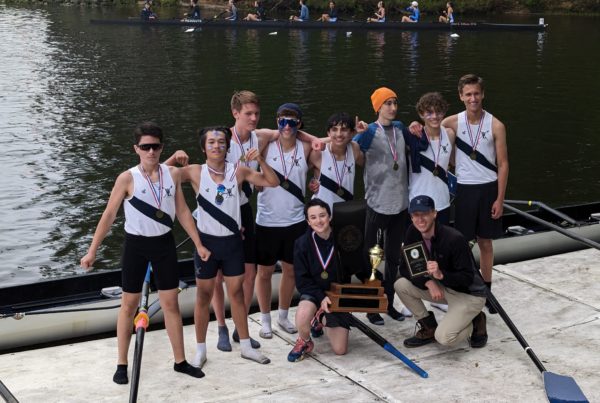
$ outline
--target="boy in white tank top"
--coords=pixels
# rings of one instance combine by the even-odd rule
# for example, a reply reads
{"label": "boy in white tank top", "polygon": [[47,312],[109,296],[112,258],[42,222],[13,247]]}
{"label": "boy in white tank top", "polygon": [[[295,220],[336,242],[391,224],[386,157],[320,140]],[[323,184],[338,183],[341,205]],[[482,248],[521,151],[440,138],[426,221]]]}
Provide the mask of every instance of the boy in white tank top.
{"label": "boy in white tank top", "polygon": [[[175,215],[193,241],[200,255],[205,255],[206,251],[199,239],[192,216],[183,197],[178,169],[159,165],[159,160],[163,145],[162,130],[155,123],[145,122],[136,127],[134,131],[135,142],[134,150],[139,156],[139,165],[134,169],[123,172],[117,178],[104,212],[98,224],[89,250],[80,263],[83,268],[89,269],[95,261],[97,250],[113,224],[121,204],[125,201],[125,209],[127,236],[124,247],[122,275],[123,279],[123,291],[117,325],[118,356],[117,369],[113,378],[114,383],[123,384],[128,383],[127,369],[128,359],[128,352],[132,331],[132,324],[141,296],[142,285],[148,263],[152,263],[166,325],[174,356],[174,370],[199,378],[204,376],[201,370],[190,365],[185,359],[181,316],[178,304],[178,280],[177,257],[171,229]],[[136,176],[144,177],[140,180],[133,178]]]}
{"label": "boy in white tank top", "polygon": [[279,184],[278,178],[255,148],[248,151],[245,158],[250,161],[257,160],[261,168],[261,173],[244,165],[227,163],[225,159],[231,140],[231,129],[224,127],[208,127],[200,131],[200,145],[206,156],[206,164],[202,165],[195,164],[180,168],[182,181],[191,183],[196,194],[199,205],[198,229],[209,250],[208,255],[196,257],[196,303],[194,315],[197,341],[197,352],[193,364],[202,367],[206,360],[206,335],[209,319],[209,307],[215,288],[217,273],[222,271],[231,305],[232,316],[239,334],[242,357],[263,364],[270,363],[269,359],[252,348],[248,331],[247,314],[242,287],[244,279],[244,259],[242,245],[241,224],[238,188],[244,180],[259,186],[271,187]]}
{"label": "boy in white tank top", "polygon": [[354,199],[354,185],[356,166],[364,166],[364,155],[357,143],[351,140],[355,132],[355,121],[346,112],[332,114],[328,119],[326,147],[324,151],[311,150],[310,161],[314,168],[314,177],[318,182],[318,188],[311,183],[311,190],[315,191],[314,198],[318,198],[326,202],[333,212],[333,204]]}
{"label": "boy in white tank top", "polygon": [[[445,127],[454,130],[457,136],[456,143],[456,164],[458,184],[456,201],[456,217],[455,226],[468,239],[476,238],[480,251],[480,269],[485,282],[490,288],[492,283],[493,251],[492,239],[499,237],[502,231],[501,220],[509,170],[506,136],[506,130],[504,124],[483,109],[484,89],[483,79],[473,74],[468,74],[460,78],[458,85],[459,96],[465,107],[465,112],[447,117],[441,124]],[[475,206],[469,204],[470,201],[479,197],[483,202]],[[485,303],[491,313],[496,313],[489,303]],[[459,120],[462,115],[464,121]],[[485,130],[486,125],[489,129]]]}

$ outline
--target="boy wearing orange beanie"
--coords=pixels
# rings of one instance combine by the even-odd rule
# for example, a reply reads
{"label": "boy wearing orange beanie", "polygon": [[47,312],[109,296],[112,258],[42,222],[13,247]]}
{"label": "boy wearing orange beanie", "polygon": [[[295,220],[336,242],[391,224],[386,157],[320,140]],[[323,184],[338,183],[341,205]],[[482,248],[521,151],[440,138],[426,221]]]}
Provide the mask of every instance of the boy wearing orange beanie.
{"label": "boy wearing orange beanie", "polygon": [[[353,138],[359,145],[365,156],[364,181],[367,206],[365,233],[365,267],[369,268],[368,249],[385,240],[384,248],[385,254],[385,273],[383,283],[388,300],[388,315],[398,321],[404,320],[404,315],[393,308],[394,292],[393,284],[396,280],[400,254],[400,249],[407,226],[408,188],[406,145],[409,141],[414,142],[415,137],[410,134],[402,122],[395,120],[397,112],[397,94],[387,87],[380,87],[372,93],[371,100],[374,111],[377,115],[377,120],[370,124],[360,121],[356,128],[359,133]],[[381,325],[385,322],[380,315],[375,313],[366,315],[371,323]],[[419,150],[424,146],[419,143],[411,146],[411,152]],[[369,269],[364,275],[367,277],[370,273]]]}

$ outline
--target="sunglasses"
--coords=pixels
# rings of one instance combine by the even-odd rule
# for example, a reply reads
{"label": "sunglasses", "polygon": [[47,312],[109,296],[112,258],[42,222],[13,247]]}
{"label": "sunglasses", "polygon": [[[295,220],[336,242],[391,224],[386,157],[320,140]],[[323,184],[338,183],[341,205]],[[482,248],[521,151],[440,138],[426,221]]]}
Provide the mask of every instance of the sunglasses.
{"label": "sunglasses", "polygon": [[287,124],[290,128],[294,128],[298,126],[300,121],[298,119],[292,118],[279,118],[278,121],[278,126],[282,128],[286,126]]}
{"label": "sunglasses", "polygon": [[162,149],[163,145],[164,144],[156,143],[149,143],[147,144],[138,144],[137,147],[142,150],[145,151],[150,151],[150,149],[154,150],[155,151]]}

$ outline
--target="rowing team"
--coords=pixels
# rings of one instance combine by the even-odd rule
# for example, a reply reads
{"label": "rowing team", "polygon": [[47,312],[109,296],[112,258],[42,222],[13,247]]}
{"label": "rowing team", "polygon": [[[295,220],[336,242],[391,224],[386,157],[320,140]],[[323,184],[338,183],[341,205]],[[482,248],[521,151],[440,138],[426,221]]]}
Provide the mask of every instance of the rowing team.
{"label": "rowing team", "polygon": [[[266,9],[260,0],[254,1],[254,10],[247,15],[243,20],[250,21],[262,21],[266,19]],[[419,6],[417,1],[412,1],[410,5],[404,11],[409,14],[403,16],[401,22],[415,23],[419,22],[420,16]],[[338,10],[335,1],[329,1],[329,8],[327,12],[322,14],[316,21],[329,22],[337,22],[338,18]],[[190,11],[184,14],[182,21],[189,20],[201,20],[200,6],[198,4],[198,0],[190,0]],[[299,0],[300,8],[299,15],[290,15],[289,21],[302,22],[309,21],[309,9],[306,4],[306,0]],[[383,23],[386,21],[386,9],[383,1],[379,1],[373,17],[366,18],[368,23],[374,22]],[[225,19],[231,21],[238,21],[237,8],[235,4],[235,0],[228,0],[227,9],[221,13],[212,17],[215,19],[226,13],[228,14]],[[158,19],[157,14],[152,11],[152,6],[153,0],[147,0],[140,14],[140,18],[145,21],[150,21]],[[439,18],[439,22],[448,23],[454,23],[454,12],[452,3],[448,2],[445,9]]]}
{"label": "rowing team", "polygon": [[[303,111],[296,103],[283,103],[276,112],[276,129],[257,129],[260,116],[260,101],[252,91],[235,92],[231,100],[231,111],[236,123],[231,127],[213,126],[199,130],[199,145],[207,161],[202,165],[188,164],[188,155],[180,150],[160,164],[164,141],[162,130],[155,123],[145,122],[134,129],[134,150],[139,158],[139,164],[118,176],[87,253],[81,260],[81,266],[88,269],[95,262],[97,250],[114,222],[120,205],[124,203],[126,236],[122,262],[122,303],[117,325],[118,365],[113,381],[127,384],[127,355],[131,334],[131,324],[140,299],[147,263],[151,262],[177,370],[200,378],[206,358],[206,337],[211,301],[219,324],[218,349],[231,352],[229,333],[225,325],[222,281],[226,284],[235,328],[232,339],[240,344],[242,357],[264,364],[271,361],[257,350],[261,344],[249,336],[247,316],[255,289],[261,312],[261,339],[273,338],[271,315],[271,279],[277,261],[282,262],[277,325],[290,334],[300,330],[299,341],[287,358],[293,362],[311,350],[310,323],[314,316],[314,335],[324,323],[335,353],[346,353],[349,321],[341,315],[328,316],[330,300],[324,294],[332,281],[346,281],[340,275],[329,224],[334,204],[354,199],[356,166],[363,166],[367,214],[364,245],[371,247],[383,236],[386,265],[383,284],[388,301],[388,316],[399,321],[405,317],[392,306],[396,292],[425,330],[404,341],[409,348],[437,340],[442,344],[455,344],[470,336],[472,346],[482,346],[487,338],[481,308],[485,302],[480,293],[471,295],[476,278],[466,260],[464,239],[477,239],[481,252],[481,272],[490,287],[493,256],[491,239],[501,234],[501,215],[508,174],[505,129],[501,122],[483,109],[483,79],[468,74],[459,80],[459,95],[467,110],[446,118],[447,104],[438,92],[423,95],[415,107],[423,123],[413,122],[409,129],[396,119],[399,99],[393,90],[381,86],[370,97],[377,120],[369,124],[342,112],[332,115],[327,122],[327,137],[320,139],[303,130]],[[185,359],[181,318],[177,300],[177,255],[171,228],[176,217],[195,244],[196,291],[195,322],[197,349],[191,366]],[[400,263],[401,279],[397,279],[400,250],[405,235],[420,238],[414,229],[422,230],[423,242],[439,265],[429,267],[431,278],[398,283],[408,276]],[[420,297],[449,306],[454,322],[438,325],[430,311],[407,294],[411,284],[422,291]],[[457,165],[456,226],[462,233],[445,226],[449,220],[450,195],[448,187],[449,165]],[[192,183],[199,213],[195,223],[182,194],[181,183]],[[439,228],[448,228],[462,246],[449,248],[447,243],[441,244],[432,231],[439,221]],[[287,317],[295,287],[300,292],[302,301],[294,323]],[[305,206],[307,175],[311,168],[315,172],[309,186],[315,199]],[[255,218],[249,201],[255,187],[258,191],[257,213]],[[369,276],[368,254],[365,250],[364,272],[356,276],[362,280]],[[385,320],[378,314],[367,314],[370,322],[381,326]],[[406,232],[409,216],[415,226]],[[452,258],[457,249],[463,255]]]}

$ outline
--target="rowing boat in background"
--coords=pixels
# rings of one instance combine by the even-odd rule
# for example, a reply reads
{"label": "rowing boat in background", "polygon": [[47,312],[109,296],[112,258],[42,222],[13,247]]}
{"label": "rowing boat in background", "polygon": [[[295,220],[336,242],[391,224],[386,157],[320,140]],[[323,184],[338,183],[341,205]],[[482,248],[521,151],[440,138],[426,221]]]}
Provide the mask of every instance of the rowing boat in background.
{"label": "rowing boat in background", "polygon": [[398,30],[409,31],[545,31],[549,24],[510,24],[479,22],[464,22],[449,24],[431,22],[405,23],[394,21],[382,23],[370,23],[355,21],[338,21],[334,23],[313,21],[307,22],[293,22],[286,20],[244,21],[232,21],[216,19],[194,20],[154,20],[146,21],[139,19],[90,19],[91,24],[114,25],[137,25],[146,27],[175,26],[202,28],[231,28],[283,30],[291,29],[296,30],[304,29],[321,30],[344,30],[348,31],[363,30],[394,31]]}

